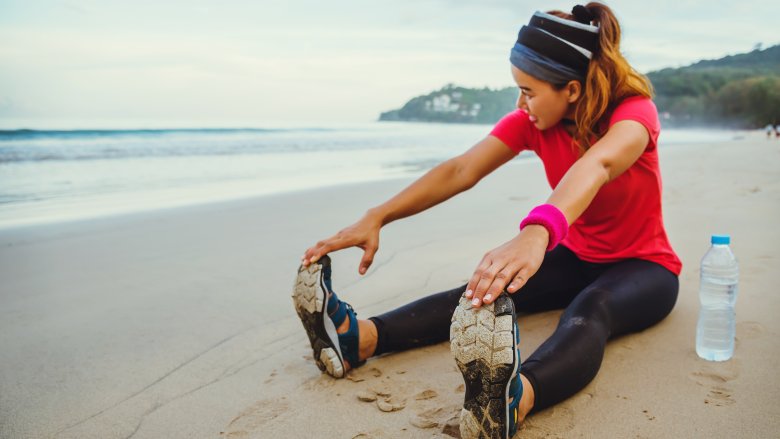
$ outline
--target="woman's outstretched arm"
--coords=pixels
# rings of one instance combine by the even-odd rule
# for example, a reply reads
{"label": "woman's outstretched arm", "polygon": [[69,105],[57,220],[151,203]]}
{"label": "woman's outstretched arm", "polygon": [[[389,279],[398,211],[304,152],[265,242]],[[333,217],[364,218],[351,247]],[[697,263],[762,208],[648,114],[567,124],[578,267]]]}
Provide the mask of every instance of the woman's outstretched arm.
{"label": "woman's outstretched arm", "polygon": [[379,245],[379,232],[381,227],[393,221],[416,214],[434,206],[472,187],[484,177],[514,157],[516,153],[495,137],[488,136],[463,154],[448,160],[436,166],[396,195],[382,204],[368,210],[360,220],[328,238],[318,242],[304,253],[302,260],[303,266],[314,262],[327,253],[350,247],[359,247],[365,251],[359,267],[359,273],[364,274],[371,264]]}

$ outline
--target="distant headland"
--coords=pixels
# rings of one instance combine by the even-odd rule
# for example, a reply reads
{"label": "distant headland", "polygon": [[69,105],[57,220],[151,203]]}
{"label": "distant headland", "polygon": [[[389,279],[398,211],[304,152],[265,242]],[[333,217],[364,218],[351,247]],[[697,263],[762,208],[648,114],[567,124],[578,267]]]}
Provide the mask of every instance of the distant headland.
{"label": "distant headland", "polygon": [[[780,123],[780,44],[762,50],[758,47],[751,52],[729,56],[715,60],[703,60],[685,67],[661,69],[647,74],[655,90],[654,100],[665,126],[690,126],[717,125],[730,128],[758,128],[770,124]],[[493,124],[514,108],[518,92],[516,86],[497,89],[484,88],[476,89],[447,84],[439,90],[413,98],[400,108],[381,113],[379,121],[408,121]]]}

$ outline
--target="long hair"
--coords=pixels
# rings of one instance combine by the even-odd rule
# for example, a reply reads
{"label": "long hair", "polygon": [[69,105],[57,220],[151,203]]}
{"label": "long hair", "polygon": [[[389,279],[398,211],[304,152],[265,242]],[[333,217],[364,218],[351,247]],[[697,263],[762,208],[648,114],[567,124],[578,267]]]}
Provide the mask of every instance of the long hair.
{"label": "long hair", "polygon": [[[601,138],[607,131],[607,121],[603,120],[612,107],[627,97],[636,96],[653,97],[653,89],[649,80],[630,65],[620,52],[621,30],[617,19],[609,7],[599,2],[590,2],[585,6],[594,18],[593,23],[599,27],[599,49],[593,54],[583,86],[583,93],[576,105],[574,115],[576,129],[573,138],[581,153],[585,152],[592,144],[593,139]],[[566,19],[574,20],[573,15],[559,11],[551,11],[547,13]]]}

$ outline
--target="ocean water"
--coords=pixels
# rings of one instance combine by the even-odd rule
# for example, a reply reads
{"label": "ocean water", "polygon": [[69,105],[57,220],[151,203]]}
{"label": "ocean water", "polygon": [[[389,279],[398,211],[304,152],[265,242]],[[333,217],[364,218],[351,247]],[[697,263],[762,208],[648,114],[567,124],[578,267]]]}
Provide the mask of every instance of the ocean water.
{"label": "ocean water", "polygon": [[[47,131],[15,130],[0,131],[0,228],[97,217],[301,190],[332,185],[416,176],[445,160],[466,150],[490,132],[491,125],[475,125],[383,122],[359,124],[348,126],[246,129],[68,130]],[[668,130],[662,133],[661,145],[729,140],[736,133],[725,131]],[[532,154],[521,154],[515,161],[519,163],[533,158]]]}

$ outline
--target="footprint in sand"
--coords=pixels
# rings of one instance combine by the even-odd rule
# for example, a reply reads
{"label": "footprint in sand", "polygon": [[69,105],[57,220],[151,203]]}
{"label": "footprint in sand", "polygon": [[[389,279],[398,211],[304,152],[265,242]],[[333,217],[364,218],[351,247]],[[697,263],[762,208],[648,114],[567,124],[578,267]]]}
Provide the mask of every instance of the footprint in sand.
{"label": "footprint in sand", "polygon": [[732,397],[732,391],[726,387],[720,386],[713,386],[708,393],[703,403],[716,406],[726,406],[734,404],[736,401]]}
{"label": "footprint in sand", "polygon": [[438,396],[438,394],[435,390],[431,389],[426,389],[413,396],[417,400],[428,400],[434,398]]}
{"label": "footprint in sand", "polygon": [[366,369],[360,368],[351,370],[348,374],[346,378],[353,382],[361,382],[367,379],[372,377],[377,378],[382,376],[382,371],[375,367]]}
{"label": "footprint in sand", "polygon": [[526,438],[548,438],[565,437],[567,432],[571,431],[575,427],[574,418],[574,410],[564,402],[540,413],[535,414],[525,419],[519,428],[523,431],[519,436]]}
{"label": "footprint in sand", "polygon": [[707,392],[704,398],[704,403],[709,405],[718,406],[732,405],[736,402],[733,396],[733,391],[728,385],[729,382],[735,379],[739,376],[739,361],[733,358],[729,361],[702,365],[700,370],[690,374],[690,378],[700,385],[706,388]]}
{"label": "footprint in sand", "polygon": [[247,409],[231,420],[227,427],[220,433],[220,437],[233,439],[249,437],[251,433],[259,431],[265,424],[275,419],[284,413],[288,411],[289,405],[284,397],[280,399],[266,400],[260,401]]}
{"label": "footprint in sand", "polygon": [[441,434],[445,437],[453,437],[451,438],[461,439],[459,424],[460,424],[460,415],[462,407],[460,405],[456,406],[452,406],[449,413],[450,413],[447,417],[443,418],[447,420],[442,424],[441,430]]}
{"label": "footprint in sand", "polygon": [[739,361],[733,358],[725,362],[705,362],[705,360],[700,360],[701,364],[699,370],[690,374],[690,378],[694,380],[698,384],[704,386],[726,383],[735,379],[739,376]]}
{"label": "footprint in sand", "polygon": [[736,336],[738,340],[748,340],[760,338],[766,331],[764,326],[760,322],[754,321],[743,321],[736,324]]}
{"label": "footprint in sand", "polygon": [[523,433],[522,437],[535,438],[566,437],[568,432],[575,428],[575,413],[581,408],[585,406],[592,401],[593,394],[589,392],[580,392],[580,393],[558,405],[529,417],[525,420],[521,426]]}
{"label": "footprint in sand", "polygon": [[332,388],[337,385],[337,380],[334,379],[326,374],[320,374],[303,383],[302,387],[307,391],[314,391]]}
{"label": "footprint in sand", "polygon": [[424,429],[439,427],[446,429],[449,420],[453,418],[457,419],[456,427],[459,427],[459,416],[461,408],[461,405],[450,405],[448,406],[439,406],[420,411],[410,418],[410,423],[417,428]]}

